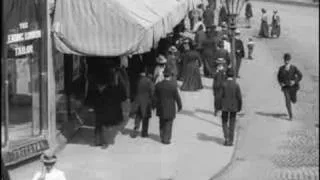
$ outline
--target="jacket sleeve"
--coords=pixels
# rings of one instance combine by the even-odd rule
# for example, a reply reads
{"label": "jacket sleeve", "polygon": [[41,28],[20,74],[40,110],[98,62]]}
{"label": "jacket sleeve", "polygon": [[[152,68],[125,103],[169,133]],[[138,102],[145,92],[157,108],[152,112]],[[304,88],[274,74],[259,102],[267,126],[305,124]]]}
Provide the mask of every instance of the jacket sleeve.
{"label": "jacket sleeve", "polygon": [[176,88],[175,91],[175,99],[177,103],[178,107],[178,111],[180,111],[182,108],[182,103],[180,95],[178,91],[178,88]]}
{"label": "jacket sleeve", "polygon": [[296,78],[295,77],[295,82],[298,83],[301,81],[303,76],[299,69],[296,67],[295,68],[295,74],[294,74]]}
{"label": "jacket sleeve", "polygon": [[277,74],[277,78],[278,82],[280,85],[280,87],[282,82],[281,71],[281,67],[280,67]]}
{"label": "jacket sleeve", "polygon": [[237,83],[237,87],[236,94],[239,106],[238,109],[239,107],[238,111],[241,111],[242,107],[242,96],[240,88],[240,87]]}

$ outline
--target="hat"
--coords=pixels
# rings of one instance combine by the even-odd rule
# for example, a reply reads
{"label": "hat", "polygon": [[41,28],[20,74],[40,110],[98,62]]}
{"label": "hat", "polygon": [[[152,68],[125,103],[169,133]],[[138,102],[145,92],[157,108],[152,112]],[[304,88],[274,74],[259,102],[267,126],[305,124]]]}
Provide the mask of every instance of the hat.
{"label": "hat", "polygon": [[275,9],[273,12],[276,13],[279,11]]}
{"label": "hat", "polygon": [[227,77],[234,77],[234,73],[235,74],[233,69],[232,68],[228,68],[227,72],[226,73]]}
{"label": "hat", "polygon": [[240,34],[240,30],[238,29],[236,29],[235,32],[235,34]]}
{"label": "hat", "polygon": [[284,60],[287,61],[291,60],[291,56],[290,53],[285,53],[283,57]]}
{"label": "hat", "polygon": [[183,41],[183,43],[190,43],[190,39],[189,38],[185,38]]}
{"label": "hat", "polygon": [[45,164],[55,164],[57,160],[57,157],[51,153],[50,153],[46,151],[41,155],[40,160],[40,161],[44,163]]}
{"label": "hat", "polygon": [[168,77],[172,75],[172,70],[171,72],[170,68],[166,67],[163,72],[164,77]]}
{"label": "hat", "polygon": [[177,52],[178,51],[176,47],[175,46],[171,46],[168,50],[170,52]]}
{"label": "hat", "polygon": [[226,62],[224,58],[218,58],[216,62],[218,64],[222,64],[226,63]]}
{"label": "hat", "polygon": [[156,58],[156,62],[160,64],[164,64],[167,63],[167,59],[162,55],[160,55]]}
{"label": "hat", "polygon": [[222,37],[223,40],[227,40],[228,38],[228,37],[225,33]]}

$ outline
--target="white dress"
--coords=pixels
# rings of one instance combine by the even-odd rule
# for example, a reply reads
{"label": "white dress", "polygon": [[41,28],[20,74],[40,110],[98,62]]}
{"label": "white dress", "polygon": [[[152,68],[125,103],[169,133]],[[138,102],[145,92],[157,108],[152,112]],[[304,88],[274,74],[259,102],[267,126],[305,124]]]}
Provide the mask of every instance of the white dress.
{"label": "white dress", "polygon": [[35,174],[32,180],[66,180],[66,178],[64,172],[61,171],[55,168],[53,168],[50,172],[45,174],[44,177],[45,178],[41,178],[42,171],[41,173],[40,171]]}

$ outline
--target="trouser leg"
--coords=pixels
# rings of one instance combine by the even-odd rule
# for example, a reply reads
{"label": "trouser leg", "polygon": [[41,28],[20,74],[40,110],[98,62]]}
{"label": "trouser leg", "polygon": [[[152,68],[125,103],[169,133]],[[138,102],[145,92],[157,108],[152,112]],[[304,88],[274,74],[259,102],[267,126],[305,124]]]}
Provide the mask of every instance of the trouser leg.
{"label": "trouser leg", "polygon": [[248,48],[248,58],[251,59],[252,59],[253,48],[252,50],[252,48]]}
{"label": "trouser leg", "polygon": [[292,113],[291,104],[291,100],[290,95],[289,88],[284,88],[283,90],[285,98],[285,102],[289,117],[290,118],[292,118]]}
{"label": "trouser leg", "polygon": [[103,131],[103,125],[101,123],[97,122],[96,121],[95,128],[95,132],[94,130],[95,138],[95,144],[98,145],[104,144],[106,143],[104,138]]}
{"label": "trouser leg", "polygon": [[297,101],[297,88],[295,87],[291,87],[289,92],[290,94],[290,99],[292,103],[296,103]]}
{"label": "trouser leg", "polygon": [[242,58],[238,57],[236,59],[236,75],[239,76],[239,72],[241,64]]}
{"label": "trouser leg", "polygon": [[149,122],[149,118],[143,118],[142,123],[142,136],[148,136],[148,130]]}
{"label": "trouser leg", "polygon": [[141,120],[142,118],[140,116],[136,115],[135,120],[134,126],[134,130],[137,131],[140,129]]}
{"label": "trouser leg", "polygon": [[173,121],[174,120],[170,119],[166,121],[164,127],[164,139],[163,139],[165,143],[170,143],[172,135],[172,129]]}
{"label": "trouser leg", "polygon": [[162,143],[164,140],[164,132],[165,120],[164,119],[160,119],[160,127],[159,125],[160,129],[159,133],[160,131],[160,137]]}
{"label": "trouser leg", "polygon": [[229,140],[231,144],[233,143],[234,135],[235,126],[236,120],[236,112],[230,112],[229,128]]}
{"label": "trouser leg", "polygon": [[224,137],[227,142],[228,139],[228,115],[229,113],[225,111],[223,111],[222,114],[222,125]]}

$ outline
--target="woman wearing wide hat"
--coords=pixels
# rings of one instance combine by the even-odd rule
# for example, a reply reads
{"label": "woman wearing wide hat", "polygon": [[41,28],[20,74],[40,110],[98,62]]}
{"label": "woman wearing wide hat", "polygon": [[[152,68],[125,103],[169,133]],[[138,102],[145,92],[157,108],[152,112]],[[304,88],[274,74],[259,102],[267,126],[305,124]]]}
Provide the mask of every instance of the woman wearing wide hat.
{"label": "woman wearing wide hat", "polygon": [[272,17],[272,21],[271,28],[272,26],[271,33],[271,37],[277,36],[275,37],[279,38],[280,34],[280,16],[278,15],[278,11],[276,10],[273,11],[274,13]]}
{"label": "woman wearing wide hat", "polygon": [[262,12],[261,23],[259,34],[260,37],[264,38],[268,38],[269,36],[269,30],[267,14],[266,10],[263,8],[262,7],[261,12]]}
{"label": "woman wearing wide hat", "polygon": [[156,59],[156,62],[157,64],[154,71],[154,76],[153,76],[155,84],[156,84],[160,82],[164,79],[163,72],[166,66],[167,60],[164,56],[160,54]]}
{"label": "woman wearing wide hat", "polygon": [[64,172],[54,167],[55,163],[56,165],[57,157],[51,153],[47,151],[41,155],[40,160],[43,164],[44,165],[41,171],[36,172],[32,180],[66,180],[66,178]]}

